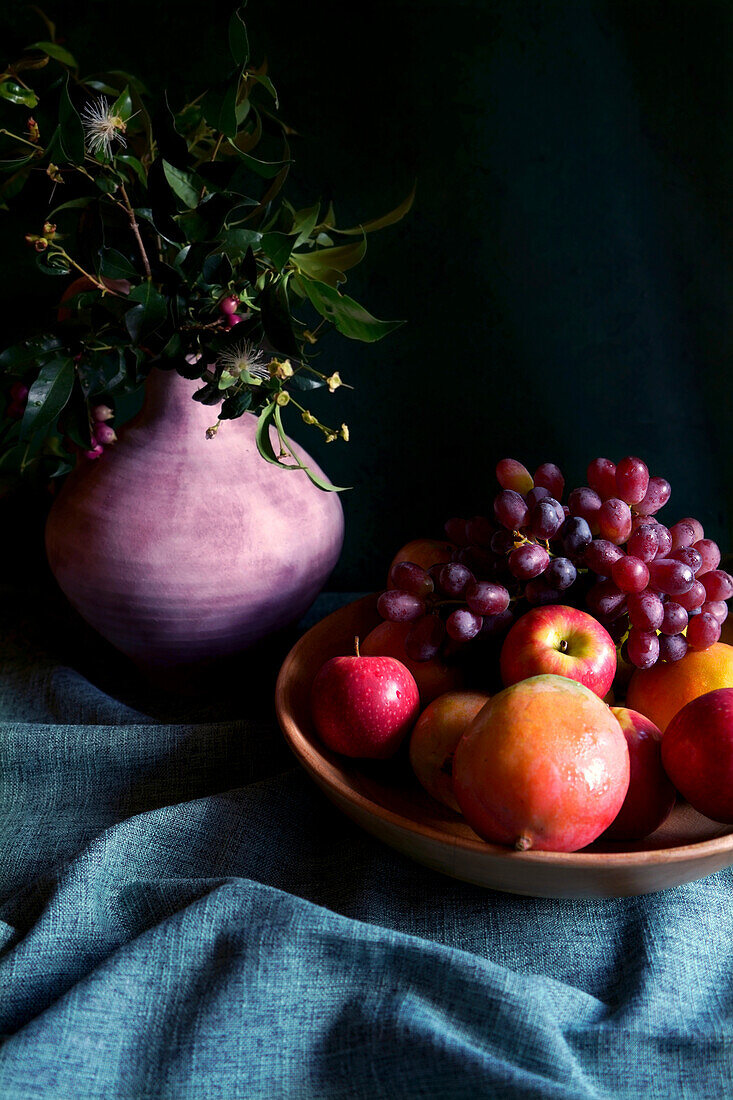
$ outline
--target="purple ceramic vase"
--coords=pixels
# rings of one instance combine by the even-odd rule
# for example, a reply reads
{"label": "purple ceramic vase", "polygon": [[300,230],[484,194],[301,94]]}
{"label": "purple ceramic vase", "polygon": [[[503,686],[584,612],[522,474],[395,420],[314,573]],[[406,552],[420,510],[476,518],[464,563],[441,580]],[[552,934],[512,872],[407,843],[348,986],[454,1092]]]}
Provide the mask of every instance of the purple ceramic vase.
{"label": "purple ceramic vase", "polygon": [[257,452],[255,438],[256,418],[248,413],[236,421],[224,421],[215,439],[206,439],[205,428],[216,421],[216,411],[191,399],[198,382],[184,380],[174,371],[153,370],[148,380],[143,408],[137,417],[119,431],[119,441],[95,461],[81,459],[52,506],[46,529],[46,551],[54,577],[73,606],[99,633],[149,672],[179,669],[239,652],[300,618],[322,588],[341,553],[344,525],[339,495],[318,490],[302,472],[285,472],[266,462]]}

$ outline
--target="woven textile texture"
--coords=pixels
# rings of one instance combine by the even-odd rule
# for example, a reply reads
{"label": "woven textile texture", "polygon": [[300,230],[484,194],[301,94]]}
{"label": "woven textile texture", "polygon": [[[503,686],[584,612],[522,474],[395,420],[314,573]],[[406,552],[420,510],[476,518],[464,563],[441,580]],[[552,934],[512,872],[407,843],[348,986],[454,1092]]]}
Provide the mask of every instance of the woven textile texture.
{"label": "woven textile texture", "polygon": [[[309,782],[285,747],[272,711],[274,676],[243,665],[240,701],[227,700],[224,684],[203,704],[155,694],[107,646],[9,590],[3,601],[0,688],[0,990],[0,1095],[4,1100],[333,1098],[359,1100],[427,1098],[717,1098],[733,1094],[733,874],[729,871],[669,892],[625,900],[569,901],[519,898],[457,883],[412,863],[352,826]],[[323,596],[310,620],[334,606]]]}

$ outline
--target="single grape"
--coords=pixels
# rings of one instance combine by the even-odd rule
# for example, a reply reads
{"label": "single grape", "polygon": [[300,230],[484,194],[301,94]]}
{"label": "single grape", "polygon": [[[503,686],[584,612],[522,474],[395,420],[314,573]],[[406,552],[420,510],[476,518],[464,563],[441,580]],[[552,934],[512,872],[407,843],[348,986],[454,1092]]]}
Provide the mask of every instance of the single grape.
{"label": "single grape", "polygon": [[611,574],[613,563],[624,556],[620,547],[605,539],[594,539],[586,549],[583,560],[583,564],[588,566],[593,572],[606,577]]}
{"label": "single grape", "polygon": [[557,465],[548,462],[539,466],[534,475],[534,483],[536,487],[546,488],[555,499],[560,500],[564,491],[565,481],[563,474]]}
{"label": "single grape", "polygon": [[507,633],[514,621],[515,617],[511,607],[498,614],[484,617],[481,632],[482,637],[500,637]]}
{"label": "single grape", "polygon": [[701,555],[702,564],[695,575],[699,576],[718,568],[721,558],[721,553],[717,543],[709,539],[702,539],[693,544],[693,548]]}
{"label": "single grape", "polygon": [[422,662],[430,660],[438,654],[445,634],[445,627],[441,619],[437,614],[431,613],[415,621],[405,637],[404,646],[406,654],[413,661]]}
{"label": "single grape", "polygon": [[629,661],[638,669],[648,669],[654,666],[659,658],[660,644],[656,632],[644,631],[632,627],[629,633],[627,641],[627,650]]}
{"label": "single grape", "polygon": [[672,526],[669,530],[672,537],[672,551],[686,546],[690,546],[696,541],[695,534],[695,529],[692,524],[686,521],[679,521]]}
{"label": "single grape", "polygon": [[513,489],[503,489],[496,497],[494,501],[494,510],[496,517],[505,529],[516,530],[526,525],[529,514],[529,510],[523,497]]}
{"label": "single grape", "polygon": [[715,569],[702,574],[701,581],[705,588],[708,599],[713,601],[728,600],[733,594],[733,578],[725,571],[719,569]]}
{"label": "single grape", "polygon": [[507,458],[499,461],[496,468],[496,477],[501,487],[506,490],[512,490],[522,494],[528,493],[534,486],[533,479],[524,465],[515,459]]}
{"label": "single grape", "polygon": [[664,612],[662,621],[659,628],[663,634],[670,635],[681,633],[687,626],[689,619],[688,611],[675,601],[669,600],[664,605]]}
{"label": "single grape", "polygon": [[563,591],[573,585],[577,578],[577,571],[576,567],[572,561],[565,557],[554,557],[550,563],[542,576],[550,588]]}
{"label": "single grape", "polygon": [[407,561],[402,561],[395,564],[390,571],[388,582],[389,588],[403,590],[419,598],[424,599],[434,591],[434,584],[433,579],[425,569],[415,563]]}
{"label": "single grape", "polygon": [[659,659],[669,663],[675,662],[685,656],[688,646],[685,634],[679,634],[667,635],[663,634],[659,635]]}
{"label": "single grape", "polygon": [[691,568],[687,565],[669,558],[660,560],[656,559],[648,565],[651,585],[667,595],[676,596],[689,591],[694,581],[694,574]]}
{"label": "single grape", "polygon": [[550,557],[545,548],[535,543],[526,543],[513,550],[509,557],[509,568],[514,577],[521,580],[529,580],[543,573],[549,563]]}
{"label": "single grape", "polygon": [[655,525],[645,522],[635,528],[629,538],[627,545],[627,553],[638,558],[647,564],[653,560],[657,554],[659,547],[658,536]]}
{"label": "single grape", "polygon": [[687,630],[687,641],[689,646],[698,650],[705,650],[719,640],[721,632],[721,624],[710,612],[704,612],[690,620]]}
{"label": "single grape", "polygon": [[466,533],[466,520],[455,517],[446,521],[444,525],[444,531],[447,537],[450,541],[458,546],[464,546],[468,544],[469,540]]}
{"label": "single grape", "polygon": [[601,537],[618,545],[626,542],[631,532],[631,512],[628,504],[617,497],[611,497],[604,501],[598,513],[598,526]]}
{"label": "single grape", "polygon": [[586,602],[593,614],[603,619],[613,619],[626,608],[626,596],[609,578],[597,582],[587,593]]}
{"label": "single grape", "polygon": [[693,574],[697,574],[702,564],[702,555],[692,546],[685,546],[672,551],[668,556],[670,559],[683,562],[689,566],[692,570]]}
{"label": "single grape", "polygon": [[540,486],[536,486],[525,495],[526,502],[530,510],[541,500],[551,495],[547,488]]}
{"label": "single grape", "polygon": [[526,585],[524,595],[528,603],[533,607],[559,603],[562,598],[561,593],[547,584],[544,574],[531,580]]}
{"label": "single grape", "polygon": [[649,479],[648,487],[644,496],[635,506],[636,512],[641,515],[648,516],[654,515],[658,511],[667,503],[671,495],[671,487],[668,481],[656,476]]}
{"label": "single grape", "polygon": [[704,537],[704,530],[702,525],[699,520],[691,517],[685,517],[678,522],[690,525],[693,529],[694,533],[694,538],[693,543],[702,540]]}
{"label": "single grape", "polygon": [[474,581],[473,574],[466,566],[458,562],[451,562],[443,566],[438,575],[438,584],[440,589],[446,596],[455,598],[461,595],[469,584]]}
{"label": "single grape", "polygon": [[616,496],[616,467],[611,461],[605,458],[597,458],[590,463],[587,469],[587,483],[603,500]]}
{"label": "single grape", "polygon": [[573,559],[580,558],[592,541],[592,533],[588,522],[581,517],[570,516],[565,521],[560,529],[560,535],[565,555]]}
{"label": "single grape", "polygon": [[465,596],[469,609],[476,614],[483,616],[489,616],[501,613],[509,606],[510,596],[506,588],[500,585],[484,581],[470,583],[466,590]]}
{"label": "single grape", "polygon": [[649,581],[649,571],[647,566],[641,559],[631,556],[623,556],[613,563],[611,577],[618,588],[625,593],[640,593],[646,588]]}
{"label": "single grape", "polygon": [[628,504],[636,504],[643,500],[647,491],[649,483],[649,472],[645,463],[641,459],[631,456],[623,458],[617,465],[615,478],[617,496]]}
{"label": "single grape", "polygon": [[466,537],[469,544],[480,547],[489,547],[491,542],[492,537],[496,530],[495,526],[486,516],[474,516],[465,524]]}
{"label": "single grape", "polygon": [[515,538],[512,532],[508,530],[498,530],[492,537],[490,546],[493,553],[499,556],[505,556],[509,554],[514,547]]}
{"label": "single grape", "polygon": [[465,642],[471,640],[480,632],[482,625],[482,617],[465,608],[458,608],[449,615],[446,621],[445,628],[449,637],[458,642]]}
{"label": "single grape", "polygon": [[413,622],[425,614],[425,602],[411,593],[395,589],[391,589],[380,594],[377,604],[378,612],[382,618],[394,622]]}
{"label": "single grape", "polygon": [[568,499],[568,504],[571,515],[580,517],[586,520],[594,533],[598,532],[598,516],[602,503],[601,496],[594,490],[587,487],[581,487],[573,490]]}
{"label": "single grape", "polygon": [[654,631],[660,629],[664,616],[664,605],[658,595],[648,590],[640,593],[629,595],[627,603],[629,619],[632,626],[644,631]]}
{"label": "single grape", "polygon": [[668,528],[661,524],[657,524],[655,528],[657,536],[658,546],[658,550],[656,555],[656,559],[666,558],[672,549],[672,537]]}
{"label": "single grape", "polygon": [[713,615],[721,625],[725,622],[729,611],[728,604],[724,601],[706,601],[701,608],[702,613],[709,613]]}
{"label": "single grape", "polygon": [[637,514],[635,510],[632,514],[632,533],[641,525],[656,525],[660,522],[653,516],[648,516]]}
{"label": "single grape", "polygon": [[551,539],[558,531],[565,517],[559,516],[555,506],[556,502],[549,496],[547,499],[541,500],[533,507],[529,517],[528,527],[530,532],[534,537],[544,540]]}
{"label": "single grape", "polygon": [[689,612],[702,606],[707,601],[707,594],[704,587],[700,581],[696,580],[688,592],[680,594],[676,597],[676,601]]}

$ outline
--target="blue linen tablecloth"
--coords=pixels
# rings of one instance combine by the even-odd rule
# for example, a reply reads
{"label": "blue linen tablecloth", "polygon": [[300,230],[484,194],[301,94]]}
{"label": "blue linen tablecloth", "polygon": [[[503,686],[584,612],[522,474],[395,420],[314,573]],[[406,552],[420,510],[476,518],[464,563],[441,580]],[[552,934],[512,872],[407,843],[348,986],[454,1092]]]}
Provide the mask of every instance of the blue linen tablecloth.
{"label": "blue linen tablecloth", "polygon": [[[244,660],[236,685],[212,681],[208,695],[196,701],[158,695],[110,648],[96,640],[48,591],[3,593],[0,651],[0,1017],[0,1097],[4,1100],[43,1098],[223,1098],[497,1098],[722,1097],[733,1095],[733,871],[646,898],[586,901],[527,899],[476,888],[430,872],[362,833],[328,803],[291,758],[275,722],[271,695],[282,648],[264,661]],[[309,621],[333,608],[339,597],[321,597]]]}

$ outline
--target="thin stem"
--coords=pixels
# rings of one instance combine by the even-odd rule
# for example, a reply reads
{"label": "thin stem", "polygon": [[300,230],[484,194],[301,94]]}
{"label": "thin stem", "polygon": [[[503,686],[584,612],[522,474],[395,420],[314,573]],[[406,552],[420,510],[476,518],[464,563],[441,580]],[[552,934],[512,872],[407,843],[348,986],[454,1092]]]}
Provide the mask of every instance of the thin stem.
{"label": "thin stem", "polygon": [[77,270],[90,281],[100,290],[104,293],[119,297],[125,297],[108,287],[78,264],[65,250],[58,248],[58,252]]}
{"label": "thin stem", "polygon": [[17,141],[29,145],[41,154],[45,153],[45,150],[37,143],[31,141],[4,128],[0,128],[0,134],[2,134],[12,138]]}
{"label": "thin stem", "polygon": [[134,210],[131,204],[125,188],[124,184],[120,183],[120,192],[123,198],[130,222],[131,228],[136,239],[140,253],[147,280],[152,280],[152,274],[147,254],[142,239]]}

